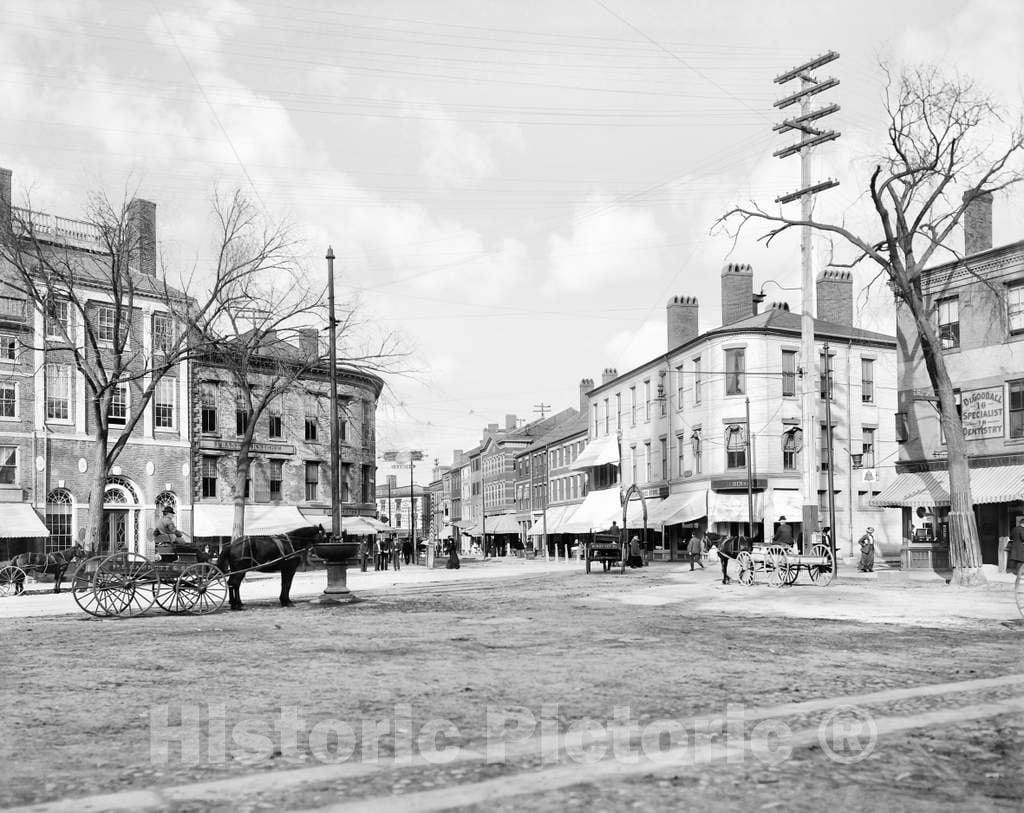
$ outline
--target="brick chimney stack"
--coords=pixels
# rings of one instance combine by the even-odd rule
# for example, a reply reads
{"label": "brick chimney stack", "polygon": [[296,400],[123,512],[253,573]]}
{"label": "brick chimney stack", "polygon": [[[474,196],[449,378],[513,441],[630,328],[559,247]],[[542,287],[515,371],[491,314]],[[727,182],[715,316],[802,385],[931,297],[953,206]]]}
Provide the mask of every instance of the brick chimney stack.
{"label": "brick chimney stack", "polygon": [[128,206],[127,217],[133,243],[129,252],[138,260],[138,268],[141,273],[152,277],[156,277],[156,203],[141,199],[133,199]]}
{"label": "brick chimney stack", "polygon": [[618,377],[618,373],[616,368],[605,368],[602,372],[602,385],[607,383],[613,380]]}
{"label": "brick chimney stack", "polygon": [[671,350],[684,344],[694,339],[699,335],[698,314],[698,301],[696,297],[690,296],[674,296],[667,302],[667,349]]}
{"label": "brick chimney stack", "polygon": [[970,193],[964,193],[963,200],[968,203],[963,219],[965,243],[965,256],[970,256],[991,249],[993,244],[992,213],[993,197],[991,193],[985,192],[969,200]]}
{"label": "brick chimney stack", "polygon": [[721,274],[722,325],[726,326],[751,316],[754,312],[753,291],[753,270],[751,265],[730,263],[723,267]]}
{"label": "brick chimney stack", "polygon": [[823,321],[846,326],[853,326],[853,279],[850,271],[835,269],[826,269],[819,274],[816,281],[816,300],[817,318]]}
{"label": "brick chimney stack", "polygon": [[10,221],[10,208],[12,204],[12,170],[5,168],[0,168],[0,222],[7,223]]}
{"label": "brick chimney stack", "polygon": [[319,330],[316,328],[302,328],[298,331],[299,335],[299,348],[303,355],[308,359],[314,359],[318,357],[319,353]]}
{"label": "brick chimney stack", "polygon": [[589,399],[587,393],[595,388],[593,379],[588,378],[584,378],[580,380],[579,391],[579,396],[580,400],[579,405],[580,414],[586,417],[589,412]]}

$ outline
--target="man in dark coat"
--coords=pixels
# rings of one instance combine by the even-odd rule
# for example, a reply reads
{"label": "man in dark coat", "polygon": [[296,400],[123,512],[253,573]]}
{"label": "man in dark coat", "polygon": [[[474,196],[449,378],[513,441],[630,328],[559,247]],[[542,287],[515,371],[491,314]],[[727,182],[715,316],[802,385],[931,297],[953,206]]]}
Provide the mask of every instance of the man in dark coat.
{"label": "man in dark coat", "polygon": [[785,516],[780,516],[778,521],[779,523],[776,529],[773,539],[773,544],[779,545],[788,549],[793,545],[793,538],[791,526],[787,522]]}
{"label": "man in dark coat", "polygon": [[1010,531],[1009,542],[1007,546],[1007,572],[1017,574],[1022,564],[1024,564],[1024,516],[1017,516],[1015,527]]}

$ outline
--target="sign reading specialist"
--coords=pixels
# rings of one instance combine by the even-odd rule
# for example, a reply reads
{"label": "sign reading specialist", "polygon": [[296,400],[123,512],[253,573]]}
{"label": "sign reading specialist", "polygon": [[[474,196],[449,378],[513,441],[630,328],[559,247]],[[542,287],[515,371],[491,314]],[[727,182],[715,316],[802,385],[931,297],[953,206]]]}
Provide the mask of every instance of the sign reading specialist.
{"label": "sign reading specialist", "polygon": [[966,391],[962,393],[962,421],[965,439],[972,440],[1003,437],[1004,431],[1004,395],[1002,387]]}

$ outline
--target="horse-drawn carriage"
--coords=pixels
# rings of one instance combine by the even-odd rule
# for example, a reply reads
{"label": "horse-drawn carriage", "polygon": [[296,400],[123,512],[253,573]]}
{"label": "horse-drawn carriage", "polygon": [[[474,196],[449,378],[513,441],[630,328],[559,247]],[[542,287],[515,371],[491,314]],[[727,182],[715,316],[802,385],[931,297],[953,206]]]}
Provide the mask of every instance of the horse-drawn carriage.
{"label": "horse-drawn carriage", "polygon": [[59,593],[64,574],[75,561],[85,558],[85,552],[80,545],[74,545],[68,548],[43,553],[29,552],[19,554],[8,561],[0,562],[0,597],[23,594],[25,590],[25,581],[30,574],[39,582],[41,575],[53,576],[54,580],[53,592]]}

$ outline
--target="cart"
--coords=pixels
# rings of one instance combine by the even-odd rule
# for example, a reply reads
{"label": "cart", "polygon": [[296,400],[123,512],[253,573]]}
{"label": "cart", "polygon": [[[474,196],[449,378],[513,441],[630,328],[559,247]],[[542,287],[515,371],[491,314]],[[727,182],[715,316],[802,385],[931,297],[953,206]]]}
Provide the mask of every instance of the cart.
{"label": "cart", "polygon": [[775,545],[759,548],[749,551],[740,551],[736,558],[739,566],[739,581],[745,585],[755,584],[757,572],[765,574],[768,584],[775,587],[779,587],[795,584],[801,570],[805,570],[813,583],[820,586],[827,586],[832,582],[834,575],[834,556],[829,546],[822,543],[816,543],[811,548],[809,555],[799,555],[781,546]]}
{"label": "cart", "polygon": [[165,611],[174,614],[208,614],[220,609],[228,598],[227,575],[211,562],[201,561],[197,551],[189,546],[178,546],[177,552],[169,556],[150,558],[136,553],[122,552],[90,558],[80,564],[72,582],[72,593],[78,606],[87,613],[99,617],[142,615],[155,604]]}
{"label": "cart", "polygon": [[9,562],[0,563],[0,597],[4,597],[20,593],[19,586],[23,585],[27,576],[27,572],[21,568]]}
{"label": "cart", "polygon": [[585,544],[584,555],[586,573],[591,573],[592,567],[592,562],[601,562],[604,571],[609,571],[614,564],[620,564],[620,573],[624,573],[627,559],[625,544],[620,534],[597,533],[593,535],[593,539]]}

